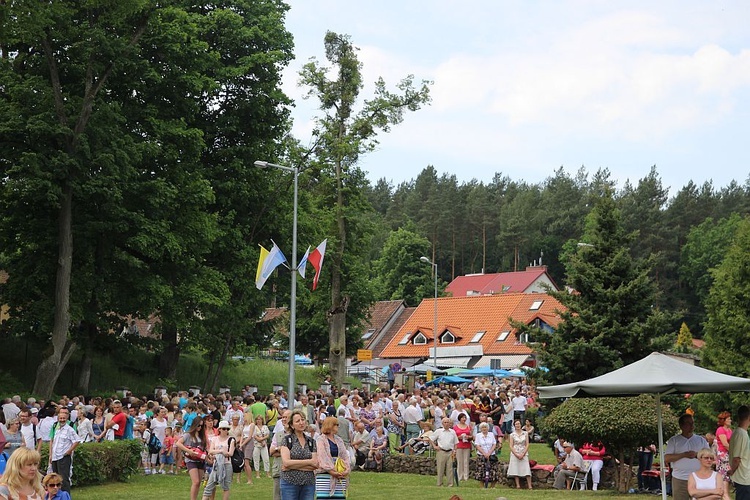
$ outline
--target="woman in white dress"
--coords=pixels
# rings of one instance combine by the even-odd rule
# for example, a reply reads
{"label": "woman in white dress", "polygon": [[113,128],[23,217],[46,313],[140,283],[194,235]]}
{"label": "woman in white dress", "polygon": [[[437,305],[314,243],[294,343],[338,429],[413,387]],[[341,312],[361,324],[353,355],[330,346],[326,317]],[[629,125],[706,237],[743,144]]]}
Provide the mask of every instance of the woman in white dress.
{"label": "woman in white dress", "polygon": [[510,459],[507,474],[508,477],[515,477],[516,488],[520,490],[520,477],[525,476],[527,480],[528,490],[532,489],[531,473],[528,454],[529,444],[529,437],[527,432],[523,430],[520,420],[514,421],[514,431],[510,434],[509,438],[511,446],[510,453]]}
{"label": "woman in white dress", "polygon": [[708,448],[704,448],[697,453],[697,457],[700,463],[700,468],[698,471],[691,473],[688,479],[688,492],[693,500],[730,500],[730,496],[727,487],[728,483],[723,480],[723,476],[712,469],[716,460],[716,456],[712,450]]}

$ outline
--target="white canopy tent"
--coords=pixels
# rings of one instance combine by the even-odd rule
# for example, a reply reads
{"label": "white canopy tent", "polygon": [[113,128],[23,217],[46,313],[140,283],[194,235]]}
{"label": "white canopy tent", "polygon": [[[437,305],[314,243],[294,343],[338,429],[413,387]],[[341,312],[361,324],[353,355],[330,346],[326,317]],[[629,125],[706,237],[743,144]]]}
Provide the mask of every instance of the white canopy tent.
{"label": "white canopy tent", "polygon": [[[645,358],[599,377],[568,384],[538,388],[540,398],[600,397],[609,396],[632,396],[648,393],[656,395],[656,405],[658,421],[658,436],[661,464],[664,465],[664,450],[661,407],[661,396],[676,393],[689,393],[739,391],[750,391],[750,380],[719,373],[676,360],[668,356],[655,352]],[[661,466],[661,480],[662,498],[666,500],[666,482],[664,473],[665,467]]]}

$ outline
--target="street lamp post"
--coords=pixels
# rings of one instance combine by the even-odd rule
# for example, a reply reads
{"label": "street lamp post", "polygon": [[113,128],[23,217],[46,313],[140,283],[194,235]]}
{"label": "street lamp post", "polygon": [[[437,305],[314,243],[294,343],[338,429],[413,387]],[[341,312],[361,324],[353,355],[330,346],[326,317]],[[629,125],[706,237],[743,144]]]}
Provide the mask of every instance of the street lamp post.
{"label": "street lamp post", "polygon": [[290,310],[289,353],[288,397],[287,399],[289,407],[292,408],[295,394],[296,394],[295,383],[295,360],[296,338],[296,299],[297,271],[297,237],[298,215],[298,184],[299,168],[280,165],[264,161],[255,161],[254,166],[261,168],[266,168],[270,167],[293,173],[294,183],[293,214],[292,247],[291,264],[291,287]]}
{"label": "street lamp post", "polygon": [[433,263],[429,258],[422,256],[419,260],[432,266],[434,277],[434,317],[433,340],[434,342],[433,363],[436,370],[438,369],[437,362],[437,338],[438,334],[437,330],[438,318],[437,300],[438,296],[437,263]]}

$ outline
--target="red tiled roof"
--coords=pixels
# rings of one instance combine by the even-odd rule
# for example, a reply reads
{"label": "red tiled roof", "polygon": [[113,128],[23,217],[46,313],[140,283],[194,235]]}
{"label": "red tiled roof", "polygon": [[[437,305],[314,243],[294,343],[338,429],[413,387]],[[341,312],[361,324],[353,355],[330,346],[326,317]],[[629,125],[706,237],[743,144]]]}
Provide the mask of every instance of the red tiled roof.
{"label": "red tiled roof", "polygon": [[266,308],[263,313],[258,322],[267,322],[275,320],[283,315],[289,311],[286,307],[281,307],[279,308]]}
{"label": "red tiled roof", "polygon": [[[516,329],[511,326],[510,319],[529,324],[537,317],[555,329],[560,320],[556,311],[565,309],[560,303],[548,294],[538,293],[534,294],[506,293],[507,294],[461,297],[447,297],[438,299],[438,331],[441,335],[446,329],[450,329],[457,337],[455,343],[441,346],[459,347],[482,344],[484,355],[515,354],[527,354],[532,352],[528,346],[518,342]],[[419,331],[431,340],[434,321],[434,299],[425,299],[394,334],[380,356],[384,358],[402,358],[427,357],[432,346],[430,342],[425,345],[414,345],[410,342],[404,345],[398,345],[406,334],[413,334]],[[471,343],[472,338],[480,331],[486,332],[479,342]],[[497,341],[500,334],[505,331],[511,332],[504,341]],[[543,301],[537,310],[528,310],[535,301]]]}
{"label": "red tiled roof", "polygon": [[371,349],[371,345],[378,340],[379,334],[384,326],[391,320],[395,312],[404,305],[404,300],[393,300],[391,301],[379,301],[373,304],[369,311],[369,322],[363,330],[363,334],[370,330],[374,330],[372,334],[365,342],[365,349]]}
{"label": "red tiled roof", "polygon": [[700,339],[697,339],[693,338],[692,340],[692,344],[693,348],[698,349],[702,349],[705,345],[705,341]]}
{"label": "red tiled roof", "polygon": [[523,271],[486,274],[468,275],[456,277],[446,288],[446,292],[451,293],[453,297],[461,297],[466,296],[470,292],[479,292],[474,294],[484,295],[506,293],[524,292],[541,277],[547,274],[546,267],[534,267]]}
{"label": "red tiled roof", "polygon": [[406,307],[395,321],[391,325],[388,330],[384,332],[377,344],[369,347],[373,352],[373,357],[376,358],[382,357],[381,354],[385,348],[394,337],[397,332],[402,328],[404,324],[411,316],[417,308],[415,307]]}

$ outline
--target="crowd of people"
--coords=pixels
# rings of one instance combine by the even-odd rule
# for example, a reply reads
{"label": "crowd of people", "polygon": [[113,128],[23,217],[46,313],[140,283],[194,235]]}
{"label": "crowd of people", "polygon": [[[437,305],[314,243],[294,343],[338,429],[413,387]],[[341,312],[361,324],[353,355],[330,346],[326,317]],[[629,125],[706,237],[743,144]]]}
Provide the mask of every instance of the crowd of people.
{"label": "crowd of people", "polygon": [[[13,488],[6,480],[9,470],[22,470],[33,463],[40,468],[38,454],[43,442],[50,444],[48,471],[61,479],[57,495],[68,495],[74,482],[74,451],[80,443],[133,439],[142,442],[141,469],[143,474],[178,474],[184,471],[191,479],[190,499],[213,498],[218,487],[228,499],[232,482],[252,483],[262,477],[273,477],[276,499],[311,499],[318,488],[318,497],[346,490],[351,470],[381,470],[386,455],[435,453],[438,459],[438,484],[448,486],[457,481],[470,481],[469,458],[474,452],[481,464],[473,478],[493,487],[499,478],[497,458],[505,439],[512,439],[513,473],[530,481],[528,450],[529,432],[523,425],[528,408],[537,406],[535,390],[521,378],[501,380],[482,378],[463,389],[443,386],[428,388],[421,382],[410,391],[397,387],[366,392],[359,389],[298,394],[290,401],[283,390],[266,396],[245,387],[241,394],[193,395],[185,391],[138,398],[131,395],[108,398],[64,397],[57,401],[21,400],[18,396],[5,400],[0,413],[1,445],[9,462],[0,484]],[[57,479],[39,480],[39,495],[47,494],[41,484],[57,486]],[[16,459],[24,462],[11,468]]]}

